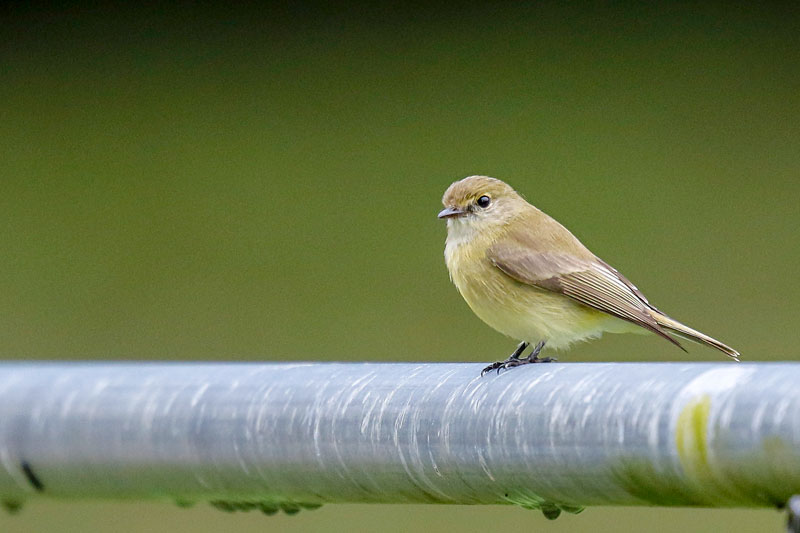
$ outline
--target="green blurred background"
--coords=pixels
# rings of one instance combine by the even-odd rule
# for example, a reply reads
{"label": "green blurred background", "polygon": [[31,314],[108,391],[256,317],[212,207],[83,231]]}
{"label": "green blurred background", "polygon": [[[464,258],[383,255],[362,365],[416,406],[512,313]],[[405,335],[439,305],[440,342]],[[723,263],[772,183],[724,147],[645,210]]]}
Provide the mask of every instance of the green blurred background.
{"label": "green blurred background", "polygon": [[[434,7],[323,6],[211,7],[190,3],[168,9],[2,5],[0,45],[0,359],[378,360],[489,361],[507,355],[514,344],[475,318],[450,284],[443,261],[444,224],[436,218],[444,188],[465,175],[484,173],[504,179],[576,233],[591,249],[633,279],[659,308],[739,349],[746,361],[796,359],[800,332],[798,205],[800,198],[800,43],[798,8],[726,4],[599,7],[591,4]],[[327,531],[478,530],[607,531],[780,531],[782,516],[774,511],[594,509],[550,523],[536,513],[508,507],[332,505],[294,516],[228,515],[203,506],[188,510],[165,504],[33,501],[16,517],[0,516],[1,531]],[[610,336],[562,354],[562,361],[724,360],[719,353],[693,344],[687,355],[654,336]]]}

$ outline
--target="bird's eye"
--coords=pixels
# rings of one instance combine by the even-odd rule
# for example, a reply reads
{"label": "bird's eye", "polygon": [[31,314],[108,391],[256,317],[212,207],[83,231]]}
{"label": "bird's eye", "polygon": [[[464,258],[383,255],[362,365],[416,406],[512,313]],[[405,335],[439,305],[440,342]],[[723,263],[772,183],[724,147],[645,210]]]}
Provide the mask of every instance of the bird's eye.
{"label": "bird's eye", "polygon": [[488,207],[491,201],[490,197],[485,195],[482,196],[477,199],[477,205],[482,208],[484,208]]}

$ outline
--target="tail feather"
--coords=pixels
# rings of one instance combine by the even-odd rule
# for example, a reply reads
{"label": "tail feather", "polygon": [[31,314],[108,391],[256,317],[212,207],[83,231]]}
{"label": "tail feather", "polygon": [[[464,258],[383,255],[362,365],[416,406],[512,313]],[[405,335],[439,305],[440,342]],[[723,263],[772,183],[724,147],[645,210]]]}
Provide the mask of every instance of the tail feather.
{"label": "tail feather", "polygon": [[721,351],[734,360],[739,361],[740,353],[732,348],[719,341],[689,327],[655,310],[650,310],[651,315],[661,327],[665,328],[683,338],[709,346]]}

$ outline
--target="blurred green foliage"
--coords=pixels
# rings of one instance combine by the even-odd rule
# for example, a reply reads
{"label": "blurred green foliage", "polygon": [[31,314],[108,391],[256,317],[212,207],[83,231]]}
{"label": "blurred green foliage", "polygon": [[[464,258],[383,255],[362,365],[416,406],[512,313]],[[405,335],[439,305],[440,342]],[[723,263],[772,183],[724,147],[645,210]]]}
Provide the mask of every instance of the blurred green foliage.
{"label": "blurred green foliage", "polygon": [[[618,5],[612,8],[572,3],[563,6],[417,7],[413,8],[318,6],[137,8],[124,10],[5,5],[0,42],[0,357],[8,359],[456,360],[487,361],[506,355],[514,345],[475,318],[449,283],[442,256],[445,227],[436,217],[442,192],[455,179],[480,172],[502,178],[575,232],[592,250],[627,275],[663,310],[737,348],[748,361],[796,358],[800,332],[798,213],[800,194],[800,37],[796,8],[765,5]],[[538,528],[554,531],[654,531],[779,530],[777,512],[592,509],[548,524],[540,514],[509,508],[330,506],[293,517],[227,514],[162,505],[34,503],[15,517],[0,517],[2,531],[117,531],[122,521],[129,531],[395,530],[424,527],[430,531]],[[562,355],[562,361],[619,360],[723,360],[717,352],[693,345],[687,355],[653,336],[610,336]]]}

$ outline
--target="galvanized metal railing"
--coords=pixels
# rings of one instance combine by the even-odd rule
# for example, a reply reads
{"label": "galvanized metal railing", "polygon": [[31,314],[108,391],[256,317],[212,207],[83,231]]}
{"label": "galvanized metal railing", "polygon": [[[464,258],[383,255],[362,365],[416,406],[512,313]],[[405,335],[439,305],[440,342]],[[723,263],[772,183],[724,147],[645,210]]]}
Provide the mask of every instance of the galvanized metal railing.
{"label": "galvanized metal railing", "polygon": [[10,510],[33,497],[162,499],[185,503],[208,501],[225,510],[258,509],[268,513],[340,502],[511,504],[541,510],[549,517],[595,505],[635,505],[733,507],[781,507],[800,490],[800,363],[533,364],[480,378],[481,364],[341,363],[266,364],[224,363],[0,363],[0,498]]}

